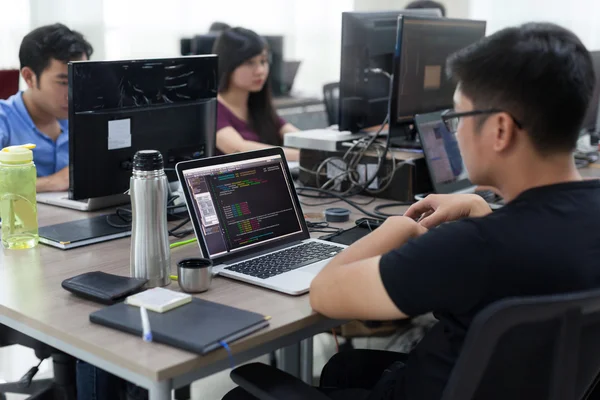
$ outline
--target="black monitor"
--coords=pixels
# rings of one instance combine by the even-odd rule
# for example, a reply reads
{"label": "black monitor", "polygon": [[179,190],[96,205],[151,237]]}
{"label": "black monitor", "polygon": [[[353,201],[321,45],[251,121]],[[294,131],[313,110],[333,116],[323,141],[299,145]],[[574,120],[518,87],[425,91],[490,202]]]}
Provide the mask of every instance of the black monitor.
{"label": "black monitor", "polygon": [[[272,91],[274,96],[280,96],[287,95],[292,87],[286,83],[284,77],[284,65],[283,56],[284,40],[283,36],[263,36],[268,45],[271,59],[269,76],[270,76]],[[213,47],[220,33],[208,33],[210,34],[197,35],[192,39],[191,48],[191,53],[196,55],[213,54]]]}
{"label": "black monitor", "polygon": [[596,82],[594,89],[593,95],[590,101],[589,107],[582,124],[582,129],[585,133],[596,132],[597,123],[600,101],[600,51],[589,52],[592,58]]}
{"label": "black monitor", "polygon": [[433,17],[442,17],[439,9],[426,9],[422,10],[413,10],[378,12],[342,12],[342,22],[339,115],[339,131],[359,132],[363,129],[381,124],[387,115],[390,83],[388,78],[384,74],[371,72],[374,69],[380,69],[392,75],[393,70],[394,51],[396,44],[396,34],[399,15],[425,15]]}
{"label": "black monitor", "polygon": [[183,56],[187,56],[192,54],[191,49],[192,38],[181,38],[180,41],[180,54]]}
{"label": "black monitor", "polygon": [[268,44],[271,58],[269,75],[271,80],[272,91],[274,96],[283,96],[288,94],[291,88],[290,85],[286,84],[284,78],[284,40],[283,36],[263,36]]}
{"label": "black monitor", "polygon": [[485,21],[451,19],[441,19],[410,16],[402,16],[398,18],[397,41],[394,62],[394,69],[392,90],[390,98],[390,133],[392,137],[405,135],[407,125],[412,123],[415,115],[438,111],[453,107],[454,83],[447,78],[445,72],[446,59],[453,53],[477,41],[485,36],[486,25]]}
{"label": "black monitor", "polygon": [[213,54],[213,48],[214,44],[220,33],[210,33],[206,34],[200,35],[195,35],[192,40],[190,48],[191,54],[196,55],[202,55]]}
{"label": "black monitor", "polygon": [[193,56],[178,58],[117,61],[90,61],[72,62],[68,64],[69,82],[69,127],[70,175],[69,198],[77,200],[107,196],[124,193],[129,187],[133,156],[138,150],[151,149],[160,151],[165,161],[165,168],[170,181],[177,181],[173,171],[176,162],[212,156],[215,152],[217,100],[217,56]]}

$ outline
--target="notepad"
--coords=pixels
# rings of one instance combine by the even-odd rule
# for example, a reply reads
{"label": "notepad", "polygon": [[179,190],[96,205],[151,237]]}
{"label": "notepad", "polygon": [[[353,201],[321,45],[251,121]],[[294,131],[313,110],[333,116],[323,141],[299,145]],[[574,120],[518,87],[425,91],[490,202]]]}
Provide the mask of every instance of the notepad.
{"label": "notepad", "polygon": [[158,287],[157,288],[149,289],[143,292],[127,297],[126,302],[127,304],[139,307],[143,307],[149,310],[159,313],[163,313],[190,302],[193,299],[191,295],[162,288]]}

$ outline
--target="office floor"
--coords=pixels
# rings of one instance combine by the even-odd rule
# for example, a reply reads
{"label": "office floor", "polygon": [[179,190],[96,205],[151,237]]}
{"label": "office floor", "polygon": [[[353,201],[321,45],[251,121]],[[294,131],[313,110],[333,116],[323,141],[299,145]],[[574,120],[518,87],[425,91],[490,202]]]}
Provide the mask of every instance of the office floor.
{"label": "office floor", "polygon": [[[38,362],[32,350],[18,346],[12,346],[5,348],[0,348],[0,382],[13,382],[19,379],[28,370]],[[192,386],[192,400],[219,400],[230,390],[235,386],[229,377],[229,369],[196,382]],[[335,354],[336,350],[335,342],[332,336],[327,334],[322,334],[314,337],[314,367],[313,369],[316,383],[321,370],[329,358]],[[391,344],[390,350],[399,351],[405,350],[406,341],[400,340],[390,337],[385,338],[361,338],[352,340],[355,348],[384,349]],[[40,367],[40,372],[36,375],[36,379],[52,377],[52,369],[51,362],[45,360]],[[17,400],[26,399],[28,396],[14,395],[8,395],[6,400]],[[264,356],[255,360],[266,363],[270,362],[268,356]]]}

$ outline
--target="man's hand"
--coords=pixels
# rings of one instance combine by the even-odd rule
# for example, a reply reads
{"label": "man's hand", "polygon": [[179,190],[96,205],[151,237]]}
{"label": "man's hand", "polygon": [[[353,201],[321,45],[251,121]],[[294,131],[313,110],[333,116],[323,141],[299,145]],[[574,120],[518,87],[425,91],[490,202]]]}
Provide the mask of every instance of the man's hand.
{"label": "man's hand", "polygon": [[68,190],[69,186],[69,167],[66,167],[52,175],[44,177],[39,177],[36,182],[36,190],[38,193],[45,192],[51,192],[64,191]]}
{"label": "man's hand", "polygon": [[382,255],[403,245],[409,240],[419,236],[427,232],[427,229],[413,220],[402,216],[396,216],[388,218],[381,226],[371,233],[357,241],[333,258],[325,268],[348,264],[364,259]]}
{"label": "man's hand", "polygon": [[471,194],[450,194],[448,195],[430,195],[414,204],[407,210],[404,216],[417,220],[418,218],[420,224],[429,230],[443,223],[456,220],[467,217],[480,217],[491,213],[491,209],[484,199],[477,195]]}

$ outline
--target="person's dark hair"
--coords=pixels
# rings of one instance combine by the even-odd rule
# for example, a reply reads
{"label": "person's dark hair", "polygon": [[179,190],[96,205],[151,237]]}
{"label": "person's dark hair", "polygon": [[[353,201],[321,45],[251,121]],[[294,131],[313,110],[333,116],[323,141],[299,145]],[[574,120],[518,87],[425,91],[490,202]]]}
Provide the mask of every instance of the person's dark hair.
{"label": "person's dark hair", "polygon": [[[590,101],[595,83],[595,77],[590,54],[575,34],[568,30],[550,23],[530,23],[517,27],[507,28],[488,36],[450,56],[447,61],[447,75],[459,85],[461,92],[473,102],[475,109],[497,108],[509,113],[520,122],[538,151],[543,154],[559,151],[569,151],[575,148],[582,122]],[[481,117],[478,123],[482,124],[486,117]]]}
{"label": "person's dark hair", "polygon": [[[268,46],[264,38],[252,31],[244,28],[236,27],[223,32],[216,41],[213,47],[213,53],[218,55],[219,59],[218,66],[219,80],[219,93],[225,92],[229,88],[231,76],[236,68],[246,61],[262,53]],[[248,103],[248,121],[250,128],[260,136],[263,143],[279,146],[283,144],[278,129],[278,117],[273,106],[270,80],[268,76],[266,82],[261,91],[249,94]]]}
{"label": "person's dark hair", "polygon": [[89,58],[93,52],[93,48],[90,43],[85,40],[84,36],[80,33],[72,30],[60,23],[51,25],[43,26],[36,29],[27,34],[23,39],[21,43],[19,52],[20,68],[28,67],[32,69],[36,76],[39,77],[49,64],[52,58],[65,63],[78,58],[85,54]]}
{"label": "person's dark hair", "polygon": [[445,6],[441,3],[436,1],[428,0],[415,0],[408,4],[404,9],[440,9],[443,17],[447,16],[446,15],[446,10]]}
{"label": "person's dark hair", "polygon": [[231,28],[232,27],[228,24],[223,22],[216,21],[211,24],[209,28],[209,33],[220,33]]}

